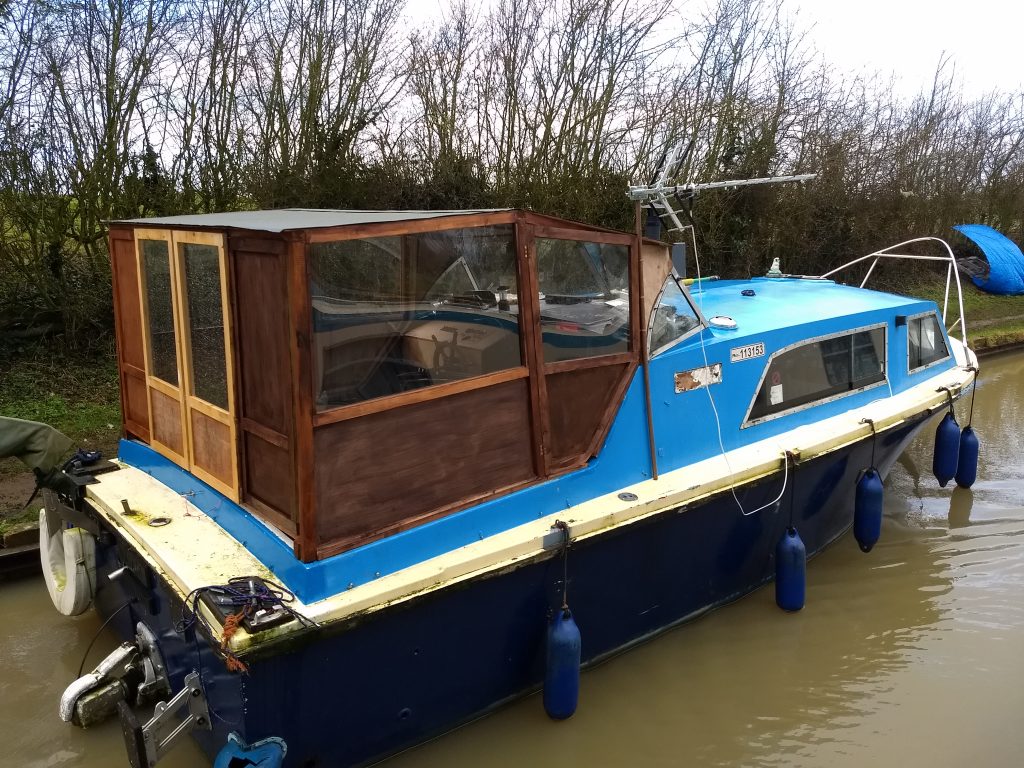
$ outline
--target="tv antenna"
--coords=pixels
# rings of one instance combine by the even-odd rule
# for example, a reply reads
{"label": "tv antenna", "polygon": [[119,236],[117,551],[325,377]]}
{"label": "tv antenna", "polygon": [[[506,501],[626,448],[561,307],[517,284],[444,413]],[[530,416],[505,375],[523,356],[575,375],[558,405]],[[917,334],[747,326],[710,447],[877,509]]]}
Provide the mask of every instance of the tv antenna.
{"label": "tv antenna", "polygon": [[797,182],[802,183],[815,178],[817,174],[805,174],[699,183],[693,182],[673,183],[683,161],[688,154],[693,140],[683,150],[684,141],[677,142],[665,155],[654,180],[647,186],[630,186],[627,195],[630,199],[650,206],[657,214],[669,232],[679,232],[685,228],[679,218],[684,206],[691,202],[700,192],[721,189],[729,189],[748,186]]}

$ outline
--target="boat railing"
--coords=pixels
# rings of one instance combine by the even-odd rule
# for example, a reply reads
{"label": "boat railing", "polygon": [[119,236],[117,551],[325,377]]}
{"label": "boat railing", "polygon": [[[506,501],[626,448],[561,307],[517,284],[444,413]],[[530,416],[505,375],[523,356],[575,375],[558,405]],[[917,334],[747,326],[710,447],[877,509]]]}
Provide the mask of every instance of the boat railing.
{"label": "boat railing", "polygon": [[[861,289],[865,287],[879,261],[883,259],[938,261],[947,263],[946,278],[942,312],[943,323],[947,326],[947,333],[951,334],[959,325],[961,343],[967,348],[967,332],[963,300],[963,292],[955,257],[948,243],[940,238],[932,237],[921,237],[902,242],[857,258],[821,275],[820,278],[829,278],[860,263],[870,260],[871,264],[860,284]],[[921,255],[902,252],[898,250],[917,243],[939,243],[945,251],[945,255]],[[951,285],[954,279],[956,284],[959,315],[957,319],[952,325],[948,325],[947,317]]]}

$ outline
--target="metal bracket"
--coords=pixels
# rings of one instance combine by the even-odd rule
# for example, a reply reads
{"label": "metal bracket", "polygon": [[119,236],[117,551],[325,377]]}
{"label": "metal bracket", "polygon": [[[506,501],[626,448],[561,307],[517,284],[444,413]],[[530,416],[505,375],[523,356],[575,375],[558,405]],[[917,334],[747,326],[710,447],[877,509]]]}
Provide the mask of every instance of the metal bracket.
{"label": "metal bracket", "polygon": [[42,492],[42,497],[47,511],[54,512],[63,520],[86,531],[94,536],[99,536],[101,532],[101,527],[98,520],[92,515],[87,512],[70,507],[62,503],[55,492],[45,488]]}
{"label": "metal bracket", "polygon": [[[152,768],[184,737],[195,729],[211,730],[209,710],[198,673],[193,672],[185,677],[185,686],[167,702],[158,702],[154,708],[154,714],[146,723],[139,725],[134,713],[124,701],[119,704],[120,719],[131,768]],[[188,714],[179,721],[178,715],[184,709]]]}
{"label": "metal bracket", "polygon": [[143,680],[139,683],[135,696],[135,705],[141,705],[172,693],[171,687],[167,675],[166,667],[155,636],[144,622],[138,622],[136,628],[136,641],[141,653]]}

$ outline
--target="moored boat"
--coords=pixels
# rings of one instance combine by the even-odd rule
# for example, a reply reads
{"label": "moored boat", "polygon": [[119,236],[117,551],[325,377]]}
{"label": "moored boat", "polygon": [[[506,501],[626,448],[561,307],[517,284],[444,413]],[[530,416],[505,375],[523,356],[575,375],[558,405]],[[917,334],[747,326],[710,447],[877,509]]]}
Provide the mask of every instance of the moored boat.
{"label": "moored boat", "polygon": [[867,469],[883,478],[911,438],[973,384],[977,368],[963,329],[953,338],[934,303],[777,271],[753,280],[681,279],[663,242],[523,211],[363,211],[282,210],[152,218],[111,223],[110,234],[125,436],[117,465],[77,491],[48,494],[42,529],[48,542],[64,544],[71,523],[84,566],[64,575],[67,613],[92,602],[126,642],[62,698],[61,717],[83,724],[118,708],[132,765],[152,765],[189,734],[213,757],[260,752],[285,765],[361,765],[414,745],[539,687],[550,670],[545,638],[569,606],[579,633],[578,662],[585,666],[756,588],[777,574],[779,541],[797,532],[809,556],[841,536],[855,521],[855,489]]}

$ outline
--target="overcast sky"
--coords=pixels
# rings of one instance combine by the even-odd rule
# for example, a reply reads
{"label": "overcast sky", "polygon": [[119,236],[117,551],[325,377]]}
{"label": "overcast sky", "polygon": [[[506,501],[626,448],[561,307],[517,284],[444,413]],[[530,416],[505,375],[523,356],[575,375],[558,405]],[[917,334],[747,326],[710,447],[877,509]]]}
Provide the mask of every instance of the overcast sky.
{"label": "overcast sky", "polygon": [[[977,97],[994,89],[1017,93],[1024,91],[1024,0],[829,0],[784,0],[784,7],[796,15],[799,27],[809,30],[810,41],[839,72],[881,74],[887,79],[895,72],[898,92],[910,96],[931,85],[940,58],[947,53],[966,94]],[[450,0],[407,0],[407,14],[413,24],[431,23],[450,6]],[[685,14],[715,0],[665,0]],[[474,0],[473,7],[484,10],[496,0]]]}
{"label": "overcast sky", "polygon": [[944,51],[950,54],[967,93],[976,96],[995,89],[1020,93],[1024,88],[1024,2],[1003,0],[816,0],[788,0],[805,26],[814,25],[810,37],[824,55],[839,71],[897,73],[900,92],[911,94],[930,84],[937,64]]}

